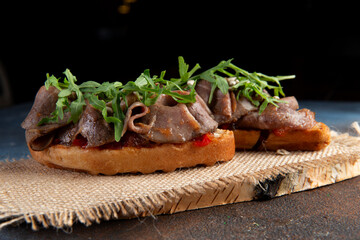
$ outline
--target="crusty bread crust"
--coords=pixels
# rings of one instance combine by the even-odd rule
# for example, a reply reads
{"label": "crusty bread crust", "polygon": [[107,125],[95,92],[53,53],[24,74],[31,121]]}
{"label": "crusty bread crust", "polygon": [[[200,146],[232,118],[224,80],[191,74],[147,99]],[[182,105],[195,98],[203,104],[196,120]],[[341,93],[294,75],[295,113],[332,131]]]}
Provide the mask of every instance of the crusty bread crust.
{"label": "crusty bread crust", "polygon": [[119,173],[151,173],[157,171],[171,172],[178,168],[192,167],[198,165],[204,165],[209,166],[213,165],[217,162],[228,161],[232,159],[235,153],[235,145],[233,131],[222,130],[218,129],[214,134],[208,134],[211,141],[207,146],[197,146],[191,141],[181,144],[160,144],[157,146],[148,148],[124,147],[120,150],[91,148],[84,149],[77,146],[54,145],[42,151],[33,151],[30,147],[29,149],[32,156],[35,160],[50,167],[87,172],[93,174],[98,174],[113,175]]}
{"label": "crusty bread crust", "polygon": [[[319,122],[313,128],[305,130],[290,130],[286,131],[280,136],[270,132],[267,138],[263,140],[259,146],[259,149],[266,150],[275,151],[279,149],[283,149],[292,151],[297,150],[309,150],[313,151],[320,150],[324,148],[329,145],[331,140],[330,131],[329,127],[323,123]],[[235,141],[236,149],[252,149],[256,145],[259,140],[261,133],[259,130],[234,130]]]}
{"label": "crusty bread crust", "polygon": [[[120,150],[91,148],[86,149],[76,146],[69,147],[62,145],[54,145],[42,151],[35,151],[29,148],[31,154],[34,159],[42,164],[55,168],[66,169],[87,172],[93,174],[98,174],[113,175],[119,173],[152,173],[156,171],[171,172],[178,168],[193,167],[197,165],[204,165],[209,166],[213,165],[217,162],[228,161],[232,159],[235,153],[235,149],[251,149],[258,143],[261,133],[259,130],[235,130],[231,131],[218,129],[215,133],[208,135],[212,142],[205,146],[198,146],[192,141],[181,144],[159,144],[158,146],[141,148],[133,147],[124,147]],[[330,130],[324,123],[318,123],[312,129],[304,130],[289,130],[280,136],[270,132],[267,138],[261,142],[260,149],[265,150],[275,151],[279,149],[291,150],[320,150],[329,145],[331,140],[330,134]]]}

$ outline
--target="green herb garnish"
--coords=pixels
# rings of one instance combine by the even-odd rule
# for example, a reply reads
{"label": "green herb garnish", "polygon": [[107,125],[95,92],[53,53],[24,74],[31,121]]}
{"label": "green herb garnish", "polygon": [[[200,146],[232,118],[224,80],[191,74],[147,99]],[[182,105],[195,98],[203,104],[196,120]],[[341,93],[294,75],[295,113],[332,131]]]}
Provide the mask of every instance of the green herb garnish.
{"label": "green herb garnish", "polygon": [[[195,86],[189,86],[185,84],[191,76],[199,67],[198,65],[188,72],[188,66],[180,56],[179,58],[180,79],[164,80],[165,71],[161,72],[160,77],[155,75],[151,77],[149,69],[147,69],[134,81],[129,81],[124,85],[120,82],[105,82],[101,84],[93,81],[88,81],[78,85],[76,84],[77,80],[68,68],[64,73],[66,77],[62,80],[52,75],[47,74],[47,79],[45,83],[46,90],[51,86],[55,87],[60,91],[58,95],[58,99],[55,110],[50,117],[43,118],[38,124],[39,126],[43,124],[57,122],[64,119],[64,113],[69,112],[71,117],[68,121],[75,123],[79,120],[87,101],[92,106],[100,111],[106,122],[114,124],[114,135],[116,141],[120,141],[123,128],[126,110],[124,111],[120,108],[120,104],[123,99],[127,106],[126,97],[128,94],[135,93],[139,100],[147,106],[153,105],[161,94],[165,94],[170,96],[176,101],[180,103],[190,103],[195,102]],[[107,108],[110,104],[113,114],[109,117]],[[186,91],[185,95],[182,91]]]}
{"label": "green herb garnish", "polygon": [[[93,81],[88,81],[78,85],[76,77],[68,69],[64,72],[65,78],[62,80],[52,75],[47,74],[47,79],[44,84],[47,89],[51,86],[55,87],[59,90],[58,99],[55,110],[50,117],[43,118],[37,125],[57,122],[64,119],[64,114],[70,111],[70,117],[68,121],[75,123],[79,120],[82,113],[87,102],[100,111],[106,122],[113,124],[115,140],[120,141],[124,125],[125,114],[127,109],[123,111],[120,106],[121,101],[125,102],[127,107],[126,96],[134,92],[139,100],[147,106],[153,105],[161,94],[165,94],[170,96],[176,101],[180,103],[191,103],[195,102],[195,91],[196,81],[202,79],[209,81],[212,85],[209,100],[209,104],[212,100],[214,91],[218,88],[224,95],[230,90],[235,92],[237,97],[244,96],[252,102],[255,106],[259,107],[259,113],[261,114],[269,103],[278,106],[275,104],[282,101],[277,97],[280,95],[285,96],[280,83],[281,80],[294,78],[294,76],[280,76],[274,77],[259,73],[250,73],[238,67],[231,63],[232,60],[222,61],[217,65],[195,76],[193,76],[196,71],[200,69],[200,65],[196,64],[189,72],[189,65],[186,64],[183,57],[179,57],[179,78],[164,79],[166,71],[162,71],[159,77],[155,75],[151,76],[148,68],[134,81],[129,81],[124,85],[120,82],[105,82],[101,84]],[[274,92],[274,97],[265,92],[266,89]],[[109,115],[107,109],[110,105],[113,113]],[[188,84],[189,79],[194,80],[194,84]]]}
{"label": "green herb garnish", "polygon": [[[209,98],[209,104],[212,100],[213,94],[216,88],[219,88],[222,93],[225,94],[230,90],[237,93],[237,100],[241,96],[246,97],[253,104],[259,108],[259,115],[263,112],[269,103],[270,103],[276,106],[278,102],[284,102],[279,99],[279,94],[285,96],[280,82],[282,80],[295,78],[295,75],[283,76],[268,76],[264,74],[255,72],[251,73],[238,67],[231,63],[232,59],[225,61],[221,61],[218,65],[203,72],[192,79],[203,79],[211,82],[212,86]],[[264,91],[267,90],[272,90],[274,94],[274,97]]]}

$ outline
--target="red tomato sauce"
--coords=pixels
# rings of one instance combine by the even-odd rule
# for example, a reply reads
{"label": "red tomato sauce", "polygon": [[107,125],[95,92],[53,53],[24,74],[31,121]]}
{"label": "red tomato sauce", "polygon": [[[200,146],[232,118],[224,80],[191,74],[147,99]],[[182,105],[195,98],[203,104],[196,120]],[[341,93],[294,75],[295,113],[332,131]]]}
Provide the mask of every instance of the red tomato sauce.
{"label": "red tomato sauce", "polygon": [[87,144],[87,139],[83,138],[77,138],[73,140],[72,145],[73,146],[78,146],[84,148],[86,147],[88,143]]}
{"label": "red tomato sauce", "polygon": [[194,139],[194,145],[198,147],[203,147],[207,145],[211,142],[211,139],[210,139],[208,134],[205,134],[201,136]]}
{"label": "red tomato sauce", "polygon": [[271,131],[275,134],[274,135],[281,137],[281,136],[285,136],[288,130],[289,129],[284,128],[280,128],[278,129],[274,129]]}

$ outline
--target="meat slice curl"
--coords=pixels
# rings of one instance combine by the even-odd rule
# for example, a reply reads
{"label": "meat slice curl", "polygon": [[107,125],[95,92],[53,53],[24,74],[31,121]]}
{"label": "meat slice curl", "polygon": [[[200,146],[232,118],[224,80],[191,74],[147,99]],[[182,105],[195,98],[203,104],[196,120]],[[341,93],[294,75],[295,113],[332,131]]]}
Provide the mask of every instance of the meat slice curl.
{"label": "meat slice curl", "polygon": [[[212,118],[209,110],[203,102],[201,102],[200,97],[196,97],[198,101],[194,103],[188,104],[177,103],[171,96],[165,95],[161,95],[155,104],[148,107],[150,111],[135,123],[129,121],[128,125],[129,129],[137,133],[142,134],[142,136],[151,141],[159,143],[180,143],[188,141],[196,137],[215,130],[218,125]],[[135,125],[137,128],[130,127],[130,125]]]}
{"label": "meat slice curl", "polygon": [[136,123],[136,120],[144,116],[150,112],[149,108],[144,104],[140,102],[134,102],[128,109],[126,113],[126,116],[124,122],[124,127],[122,132],[122,136],[124,135],[128,128],[130,131],[136,132],[140,134],[145,134],[150,130],[150,126],[149,125],[145,125],[141,123]]}
{"label": "meat slice curl", "polygon": [[26,140],[29,146],[34,150],[39,151],[44,149],[48,147],[51,143],[54,137],[56,130],[67,125],[70,117],[70,113],[68,112],[64,114],[64,118],[59,120],[58,122],[43,124],[45,125],[37,126],[40,120],[46,117],[50,117],[52,112],[54,112],[56,108],[56,103],[58,99],[59,90],[51,85],[47,91],[44,85],[39,90],[36,96],[32,107],[30,111],[25,119],[20,126],[26,130],[25,134]]}

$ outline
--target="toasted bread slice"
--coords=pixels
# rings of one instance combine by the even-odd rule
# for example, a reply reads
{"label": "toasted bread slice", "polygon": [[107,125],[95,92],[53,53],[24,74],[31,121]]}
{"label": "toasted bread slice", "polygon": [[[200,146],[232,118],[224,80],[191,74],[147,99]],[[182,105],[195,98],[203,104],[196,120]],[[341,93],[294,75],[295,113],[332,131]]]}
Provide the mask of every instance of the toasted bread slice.
{"label": "toasted bread slice", "polygon": [[78,146],[74,146],[54,145],[42,151],[35,151],[29,148],[31,154],[34,159],[39,162],[50,167],[87,172],[93,174],[98,174],[113,175],[119,173],[151,173],[157,171],[171,172],[178,168],[191,167],[198,165],[204,165],[208,166],[213,165],[217,162],[228,161],[232,159],[235,153],[235,145],[233,131],[221,130],[219,129],[214,133],[207,134],[208,140],[206,144],[199,144],[195,141],[189,141],[184,143],[176,144],[169,143],[165,144],[159,144],[153,147],[125,147],[118,149],[83,148]]}
{"label": "toasted bread slice", "polygon": [[329,145],[331,140],[329,127],[323,123],[319,122],[313,128],[305,130],[286,130],[280,134],[270,130],[271,131],[266,130],[265,134],[261,134],[261,130],[234,130],[234,133],[236,149],[243,149],[266,150],[276,150],[280,149],[291,150],[291,151],[296,150],[320,150],[324,148]]}

